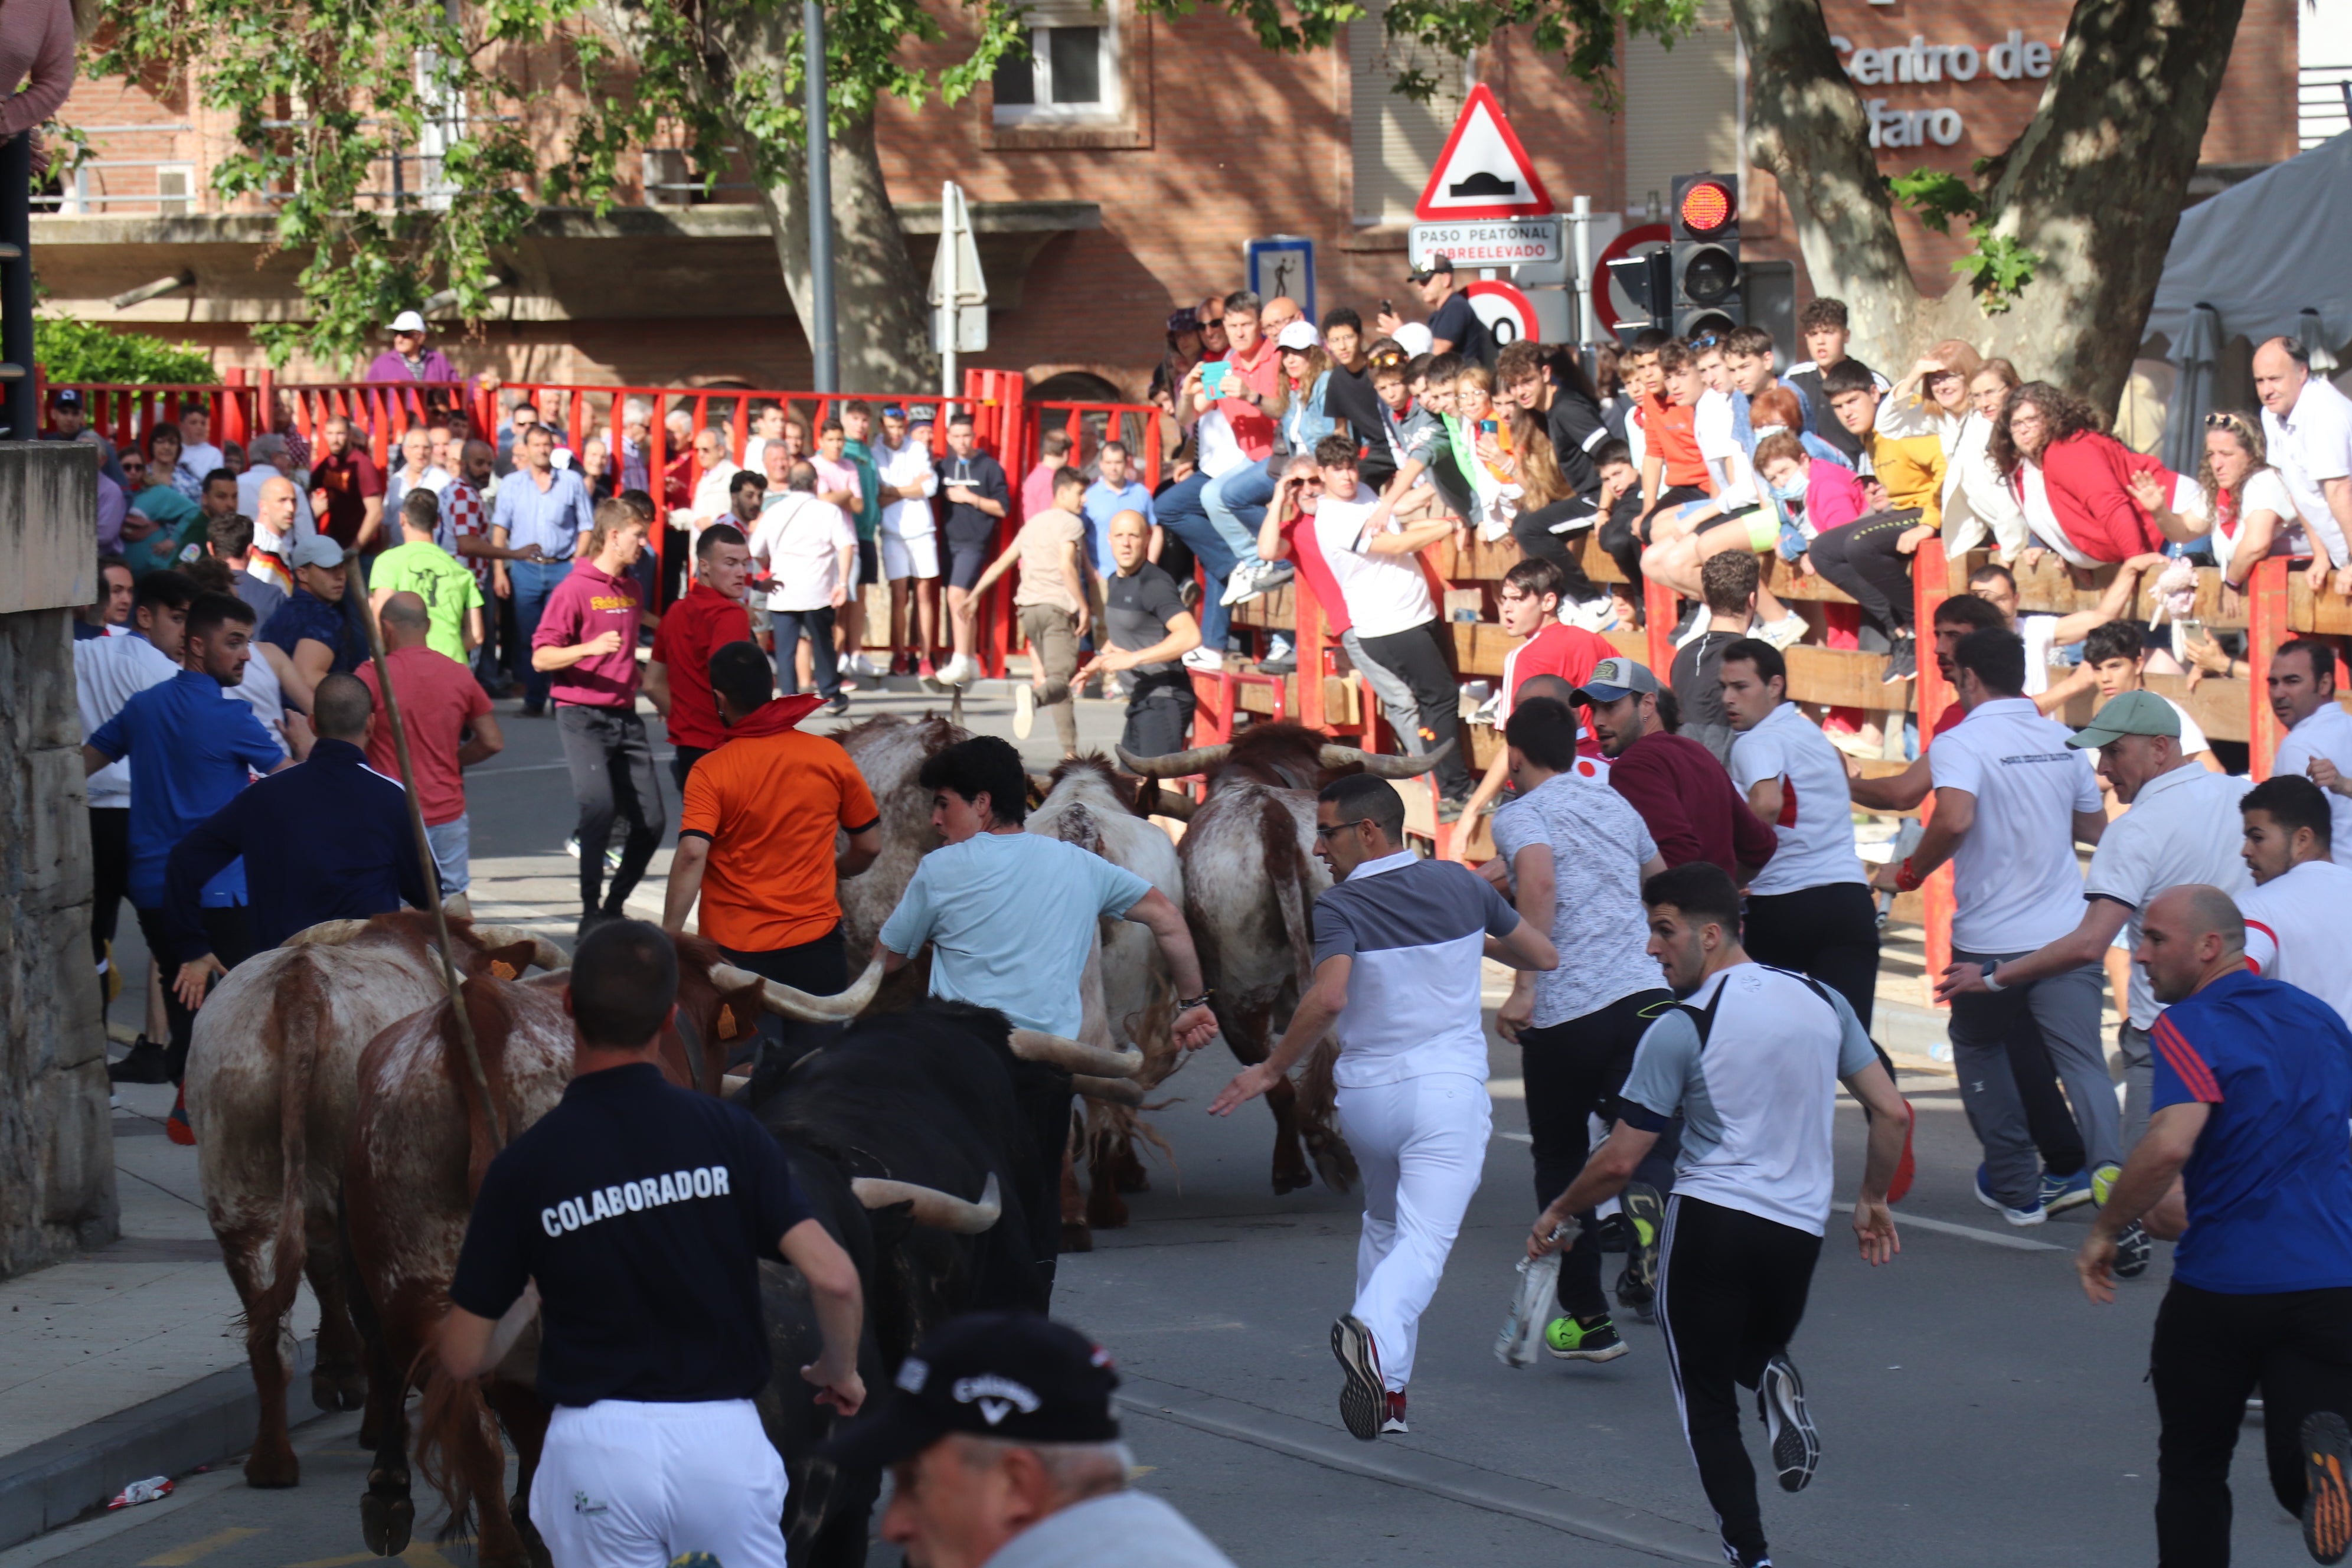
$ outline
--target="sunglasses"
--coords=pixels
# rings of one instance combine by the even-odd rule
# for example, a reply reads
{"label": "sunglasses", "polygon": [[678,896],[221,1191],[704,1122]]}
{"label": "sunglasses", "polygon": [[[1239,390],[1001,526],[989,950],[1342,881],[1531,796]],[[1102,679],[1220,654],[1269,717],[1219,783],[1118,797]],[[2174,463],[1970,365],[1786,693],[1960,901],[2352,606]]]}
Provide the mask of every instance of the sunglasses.
{"label": "sunglasses", "polygon": [[1690,346],[1696,349],[1706,349],[1717,346],[1721,341],[1717,334],[1708,333],[1689,340]]}
{"label": "sunglasses", "polygon": [[1318,825],[1314,831],[1314,839],[1318,840],[1327,840],[1332,836],[1345,829],[1358,826],[1370,819],[1360,818],[1327,826]]}

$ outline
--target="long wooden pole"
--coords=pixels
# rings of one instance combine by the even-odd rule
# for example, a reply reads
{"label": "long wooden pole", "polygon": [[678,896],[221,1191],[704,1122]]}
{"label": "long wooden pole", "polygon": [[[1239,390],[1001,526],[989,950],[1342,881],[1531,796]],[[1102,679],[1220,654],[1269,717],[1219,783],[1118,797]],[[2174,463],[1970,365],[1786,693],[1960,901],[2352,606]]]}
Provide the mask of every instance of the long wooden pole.
{"label": "long wooden pole", "polygon": [[494,1152],[505,1146],[501,1120],[490,1089],[468,1015],[463,1004],[461,983],[455,967],[446,914],[441,900],[436,862],[424,819],[411,754],[389,667],[381,627],[363,580],[347,587],[347,594],[356,588],[373,668],[377,675],[383,710],[390,725],[397,764],[405,793],[412,827],[438,937],[444,979],[469,1077],[480,1094]]}

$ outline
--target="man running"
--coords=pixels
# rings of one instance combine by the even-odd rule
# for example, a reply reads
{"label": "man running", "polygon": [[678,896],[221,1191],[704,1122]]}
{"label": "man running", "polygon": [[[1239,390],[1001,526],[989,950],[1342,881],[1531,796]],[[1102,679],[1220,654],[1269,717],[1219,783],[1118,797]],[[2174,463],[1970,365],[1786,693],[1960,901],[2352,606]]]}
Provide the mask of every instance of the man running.
{"label": "man running", "polygon": [[[1954,656],[1963,721],[1935,741],[1929,754],[1937,805],[1916,848],[1896,869],[1896,890],[1914,890],[1949,858],[1955,868],[1954,964],[1947,978],[1967,966],[1982,973],[2064,939],[2084,895],[2074,845],[2098,842],[2108,827],[2095,775],[2064,726],[2042,716],[2023,693],[2023,643],[2013,632],[1987,629],[1961,638]],[[2074,1182],[2082,1169],[2042,1168],[2010,1061],[2010,1042],[2029,1015],[2066,1089],[2092,1172],[2122,1160],[2119,1121],[2100,1037],[2104,973],[2096,952],[2080,961],[2039,971],[2032,979],[1955,989],[1949,1034],[1964,1103],[1986,1157],[1975,1181],[1978,1199],[2016,1226],[2041,1225],[2053,1205],[2090,1201],[2089,1184]]]}
{"label": "man running", "polygon": [[1404,842],[1404,801],[1389,781],[1360,773],[1334,780],[1318,794],[1315,845],[1335,884],[1314,901],[1315,978],[1268,1059],[1238,1074],[1212,1101],[1211,1114],[1226,1115],[1277,1083],[1328,1033],[1339,1039],[1337,1119],[1360,1163],[1366,1198],[1353,1304],[1331,1328],[1331,1345],[1346,1373],[1339,1408],[1349,1432],[1361,1441],[1406,1429],[1406,1391],[1413,1367],[1419,1319],[1433,1295],[1465,1212],[1479,1184],[1492,1122],[1479,994],[1482,955],[1517,969],[1552,970],[1559,959],[1550,937],[1515,911],[1487,880],[1454,862],[1421,859]]}
{"label": "man running", "polygon": [[2232,1506],[2228,1479],[2249,1395],[2262,1392],[2266,1457],[2274,1496],[2304,1522],[2305,1544],[2317,1561],[2333,1564],[2352,1550],[2352,1032],[2327,1005],[2292,985],[2248,973],[2241,912],[2219,888],[2189,884],[2162,892],[2147,910],[2135,961],[2167,1009],[2158,1022],[2153,1116],[2075,1258],[2088,1297],[2110,1305],[2121,1234],[2140,1222],[2178,1240],[2172,1279],[2158,1315],[2149,1363],[2161,1426],[2155,1519],[2160,1561],[2168,1568],[2228,1564]]}
{"label": "man running", "polygon": [[2329,797],[2306,778],[2278,773],[2245,792],[2238,801],[2243,826],[2242,858],[2255,886],[2235,895],[2245,921],[2248,966],[2258,974],[2294,984],[2322,998],[2352,1024],[2352,964],[2344,963],[2340,928],[2347,910],[2352,909],[2352,871],[2332,860],[2332,824]]}
{"label": "man running", "polygon": [[1528,1243],[1530,1258],[1580,1244],[1576,1232],[1555,1237],[1575,1215],[1622,1188],[1678,1111],[1685,1119],[1659,1282],[1659,1308],[1687,1439],[1733,1568],[1763,1568],[1770,1563],[1734,1385],[1756,1390],[1781,1489],[1795,1493],[1811,1481],[1821,1449],[1788,1347],[1801,1319],[1832,1205],[1835,1085],[1842,1081],[1870,1114],[1867,1155],[1852,1221],[1864,1259],[1876,1267],[1900,1250],[1885,1194],[1903,1147],[1906,1110],[1853,1011],[1835,991],[1803,977],[1752,962],[1738,943],[1738,891],[1719,867],[1697,862],[1651,878],[1643,886],[1653,954],[1684,998],[1643,1034],[1610,1138],[1538,1219]]}
{"label": "man running", "polygon": [[1674,732],[1674,700],[1647,667],[1619,655],[1599,662],[1572,700],[1590,707],[1592,727],[1612,766],[1608,780],[1642,816],[1669,868],[1697,860],[1707,860],[1743,880],[1768,863],[1778,849],[1773,832],[1748,809],[1716,757],[1698,742]]}

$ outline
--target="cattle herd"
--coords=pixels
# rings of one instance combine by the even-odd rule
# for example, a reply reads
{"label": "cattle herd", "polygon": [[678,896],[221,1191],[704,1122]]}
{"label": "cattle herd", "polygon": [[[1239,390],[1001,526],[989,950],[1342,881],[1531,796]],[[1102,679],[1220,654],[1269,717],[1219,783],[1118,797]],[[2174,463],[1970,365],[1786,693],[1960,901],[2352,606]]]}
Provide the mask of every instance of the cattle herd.
{"label": "cattle herd", "polygon": [[[499,1331],[504,1358],[485,1380],[449,1380],[429,1353],[479,1181],[499,1146],[555,1105],[572,1071],[564,954],[532,933],[471,921],[456,907],[446,929],[486,1098],[471,1073],[429,911],[318,925],[237,967],[199,1013],[185,1089],[208,1216],[241,1302],[262,1417],[245,1473],[257,1488],[297,1484],[285,1400],[294,1362],[290,1309],[306,1278],[321,1310],[310,1394],[320,1409],[363,1409],[361,1440],[375,1456],[361,1506],[362,1538],[380,1556],[402,1552],[415,1526],[410,1458],[489,1568],[546,1561],[523,1504],[550,1414],[535,1391],[535,1298],[527,1295]],[[860,1373],[878,1389],[929,1327],[966,1310],[1046,1308],[1057,1252],[1085,1249],[1090,1229],[1126,1224],[1123,1194],[1145,1185],[1139,1140],[1171,1152],[1143,1114],[1182,1058],[1171,1037],[1175,988],[1156,944],[1140,926],[1107,920],[1082,981],[1084,1026],[1075,1041],[1011,1028],[1000,1013],[928,998],[922,960],[886,981],[875,963],[840,996],[812,996],[732,966],[709,941],[680,937],[677,1023],[661,1042],[664,1073],[678,1086],[740,1098],[778,1140],[811,1209],[857,1264],[867,1308]],[[1368,754],[1296,724],[1270,723],[1219,745],[1162,758],[1076,758],[1039,777],[1027,825],[1139,873],[1187,913],[1225,1042],[1244,1066],[1265,1059],[1310,979],[1312,901],[1329,879],[1312,853],[1315,790],[1342,773],[1423,773],[1435,760]],[[834,1418],[795,1371],[817,1354],[817,1319],[797,1272],[779,1260],[764,1265],[762,1295],[776,1371],[759,1407],[793,1481],[783,1528],[795,1566],[862,1563],[880,1475],[841,1473],[814,1451]],[[968,732],[932,716],[871,719],[838,734],[881,806],[883,849],[866,871],[839,886],[847,950],[866,954],[924,854],[937,846],[921,763]],[[1273,1190],[1353,1186],[1355,1163],[1332,1123],[1334,1042],[1325,1040],[1299,1078],[1274,1093]],[[766,1014],[833,1028],[794,1032],[823,1042],[745,1080],[725,1071]],[[1040,1148],[1064,1147],[1060,1170],[1041,1169]],[[517,1484],[506,1486],[504,1443],[520,1458]],[[1199,776],[1197,799],[1166,783]]]}

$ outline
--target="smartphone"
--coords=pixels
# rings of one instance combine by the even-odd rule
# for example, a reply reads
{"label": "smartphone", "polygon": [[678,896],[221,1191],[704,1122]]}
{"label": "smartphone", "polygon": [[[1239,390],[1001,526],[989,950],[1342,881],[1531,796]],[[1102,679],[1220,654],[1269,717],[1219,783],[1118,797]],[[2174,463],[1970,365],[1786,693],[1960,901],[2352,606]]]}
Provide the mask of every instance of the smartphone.
{"label": "smartphone", "polygon": [[1380,301],[1381,313],[1385,315],[1394,315],[1394,309],[1391,300],[1384,298]]}
{"label": "smartphone", "polygon": [[1202,384],[1203,392],[1214,395],[1225,378],[1229,366],[1229,362],[1207,362],[1201,366]]}
{"label": "smartphone", "polygon": [[1498,426],[1496,421],[1491,418],[1483,418],[1476,423],[1479,432],[1485,435],[1493,436],[1498,433]]}

